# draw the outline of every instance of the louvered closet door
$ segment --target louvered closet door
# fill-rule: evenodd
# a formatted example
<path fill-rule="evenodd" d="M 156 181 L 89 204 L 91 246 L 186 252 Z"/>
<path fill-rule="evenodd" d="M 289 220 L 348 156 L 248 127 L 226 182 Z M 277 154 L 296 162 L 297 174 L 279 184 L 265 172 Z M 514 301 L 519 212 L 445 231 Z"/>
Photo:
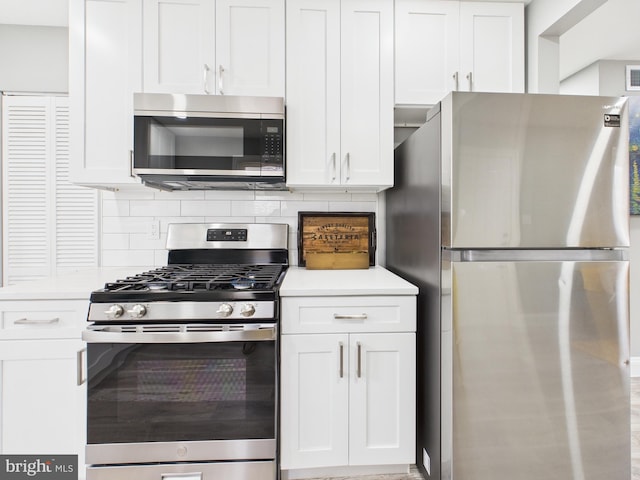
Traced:
<path fill-rule="evenodd" d="M 64 97 L 28 96 L 5 96 L 2 100 L 2 164 L 3 270 L 3 286 L 45 277 L 80 267 L 97 265 L 97 192 L 70 184 L 68 180 L 69 166 L 69 128 L 68 99 Z"/>

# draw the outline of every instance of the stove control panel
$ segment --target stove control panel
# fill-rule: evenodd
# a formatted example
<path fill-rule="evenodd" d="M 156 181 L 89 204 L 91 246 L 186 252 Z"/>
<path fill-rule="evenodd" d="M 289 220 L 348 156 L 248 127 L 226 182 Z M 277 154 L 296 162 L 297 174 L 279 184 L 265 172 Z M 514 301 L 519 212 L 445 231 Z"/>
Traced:
<path fill-rule="evenodd" d="M 247 241 L 247 229 L 208 229 L 206 241 Z"/>
<path fill-rule="evenodd" d="M 197 320 L 218 320 L 222 319 L 235 320 L 251 318 L 271 320 L 275 319 L 275 303 L 271 301 L 244 301 L 212 302 L 164 302 L 106 304 L 102 303 L 91 303 L 89 310 L 88 321 L 111 321 L 168 320 L 176 321 Z"/>

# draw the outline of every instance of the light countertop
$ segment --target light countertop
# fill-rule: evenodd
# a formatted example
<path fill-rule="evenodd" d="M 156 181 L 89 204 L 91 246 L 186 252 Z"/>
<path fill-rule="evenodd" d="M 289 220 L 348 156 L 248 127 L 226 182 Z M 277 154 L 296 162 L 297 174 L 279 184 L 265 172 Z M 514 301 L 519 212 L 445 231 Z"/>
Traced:
<path fill-rule="evenodd" d="M 0 301 L 10 300 L 69 299 L 84 299 L 88 300 L 91 292 L 103 287 L 105 283 L 115 281 L 122 278 L 149 270 L 149 266 L 130 266 L 126 267 L 101 267 L 89 268 L 44 279 L 12 285 L 0 288 Z"/>
<path fill-rule="evenodd" d="M 279 292 L 282 297 L 295 296 L 341 296 L 364 295 L 417 295 L 419 289 L 412 284 L 382 267 L 376 266 L 365 269 L 339 270 L 309 270 L 303 267 L 289 267 Z"/>

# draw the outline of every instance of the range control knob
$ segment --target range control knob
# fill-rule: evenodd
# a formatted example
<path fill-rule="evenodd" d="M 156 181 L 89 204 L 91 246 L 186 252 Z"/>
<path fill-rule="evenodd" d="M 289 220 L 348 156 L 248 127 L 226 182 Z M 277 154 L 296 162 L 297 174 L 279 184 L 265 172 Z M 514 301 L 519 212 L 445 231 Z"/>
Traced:
<path fill-rule="evenodd" d="M 221 304 L 216 312 L 218 314 L 223 317 L 229 317 L 233 312 L 233 308 L 230 304 L 224 303 L 222 304 Z"/>
<path fill-rule="evenodd" d="M 106 311 L 104 312 L 108 317 L 113 318 L 117 318 L 121 317 L 124 313 L 124 309 L 121 305 L 115 304 L 114 304 Z"/>
<path fill-rule="evenodd" d="M 245 304 L 241 307 L 240 314 L 245 317 L 249 317 L 255 314 L 255 306 L 251 304 Z"/>
<path fill-rule="evenodd" d="M 147 314 L 147 308 L 143 305 L 139 304 L 135 304 L 131 309 L 131 310 L 126 311 L 134 318 L 140 318 Z"/>

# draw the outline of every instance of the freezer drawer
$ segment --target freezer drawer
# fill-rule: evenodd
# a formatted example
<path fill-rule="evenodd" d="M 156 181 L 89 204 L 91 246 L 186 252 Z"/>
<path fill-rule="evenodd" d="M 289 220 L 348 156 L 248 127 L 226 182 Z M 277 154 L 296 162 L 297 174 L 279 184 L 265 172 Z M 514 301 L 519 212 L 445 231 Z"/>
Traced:
<path fill-rule="evenodd" d="M 487 262 L 452 262 L 443 276 L 450 275 L 451 290 L 443 290 L 443 312 L 452 312 L 443 335 L 443 466 L 451 460 L 453 479 L 493 480 L 500 478 L 538 479 L 553 478 L 592 480 L 608 479 L 628 480 L 630 476 L 628 261 L 491 261 Z"/>

